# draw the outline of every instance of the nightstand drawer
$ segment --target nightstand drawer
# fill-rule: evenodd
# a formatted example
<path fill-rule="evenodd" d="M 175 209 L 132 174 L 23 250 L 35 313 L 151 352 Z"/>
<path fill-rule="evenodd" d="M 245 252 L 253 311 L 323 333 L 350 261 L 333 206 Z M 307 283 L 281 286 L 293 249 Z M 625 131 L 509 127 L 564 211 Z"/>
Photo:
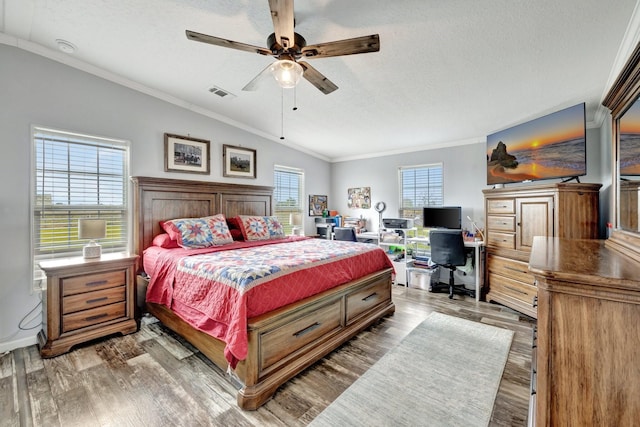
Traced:
<path fill-rule="evenodd" d="M 63 296 L 71 295 L 86 292 L 94 291 L 124 285 L 126 282 L 126 270 L 121 270 L 111 271 L 65 278 L 62 281 L 62 292 Z"/>
<path fill-rule="evenodd" d="M 125 301 L 125 285 L 113 288 L 68 296 L 63 298 L 62 308 L 62 313 L 66 315 L 66 314 L 111 304 L 118 302 Z"/>
<path fill-rule="evenodd" d="M 112 320 L 124 317 L 125 313 L 125 302 L 121 302 L 119 303 L 113 304 L 62 316 L 62 333 L 67 332 L 86 327 L 106 322 Z"/>

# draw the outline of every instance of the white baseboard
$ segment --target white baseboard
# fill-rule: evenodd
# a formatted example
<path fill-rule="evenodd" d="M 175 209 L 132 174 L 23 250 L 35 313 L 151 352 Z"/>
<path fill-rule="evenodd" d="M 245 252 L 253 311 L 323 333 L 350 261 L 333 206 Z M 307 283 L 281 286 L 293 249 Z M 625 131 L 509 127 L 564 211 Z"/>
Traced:
<path fill-rule="evenodd" d="M 12 341 L 4 342 L 0 342 L 0 354 L 17 349 L 18 348 L 27 347 L 32 345 L 37 344 L 37 334 L 30 337 L 27 337 Z"/>

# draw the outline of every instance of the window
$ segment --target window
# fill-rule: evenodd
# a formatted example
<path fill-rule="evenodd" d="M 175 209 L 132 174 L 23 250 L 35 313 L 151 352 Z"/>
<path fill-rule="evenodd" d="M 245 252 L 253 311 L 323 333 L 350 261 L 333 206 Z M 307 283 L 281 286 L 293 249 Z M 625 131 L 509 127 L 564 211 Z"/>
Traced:
<path fill-rule="evenodd" d="M 274 182 L 275 188 L 274 192 L 275 204 L 275 216 L 277 216 L 285 230 L 286 234 L 291 234 L 294 225 L 303 226 L 302 220 L 304 209 L 304 190 L 303 186 L 304 180 L 304 172 L 299 169 L 280 166 L 276 165 L 274 171 Z"/>
<path fill-rule="evenodd" d="M 94 218 L 107 220 L 107 238 L 99 240 L 104 252 L 119 252 L 128 250 L 128 198 L 127 194 L 128 178 L 129 144 L 125 141 L 94 137 L 42 128 L 33 127 L 32 242 L 33 257 L 35 262 L 45 259 L 81 255 L 86 241 L 78 239 L 78 218 Z"/>
<path fill-rule="evenodd" d="M 401 196 L 400 205 L 400 216 L 404 218 L 414 218 L 418 217 L 422 218 L 422 208 L 425 206 L 443 206 L 443 168 L 442 163 L 435 164 L 405 167 L 399 168 L 400 192 Z M 420 221 L 416 221 L 416 227 L 422 224 L 421 218 Z"/>

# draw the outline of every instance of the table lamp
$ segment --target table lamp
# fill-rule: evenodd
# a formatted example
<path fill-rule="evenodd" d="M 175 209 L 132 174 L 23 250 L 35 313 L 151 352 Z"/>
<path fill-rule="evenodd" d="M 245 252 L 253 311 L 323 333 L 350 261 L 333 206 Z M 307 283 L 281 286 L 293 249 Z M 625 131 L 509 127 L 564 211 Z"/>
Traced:
<path fill-rule="evenodd" d="M 79 239 L 90 239 L 89 243 L 83 247 L 83 256 L 85 259 L 96 258 L 100 258 L 101 254 L 101 245 L 94 240 L 97 239 L 106 238 L 106 221 L 99 219 L 78 219 L 78 235 Z"/>
<path fill-rule="evenodd" d="M 299 235 L 301 234 L 301 230 L 302 216 L 300 213 L 291 213 L 289 219 L 290 223 L 293 227 L 292 228 L 292 235 Z"/>

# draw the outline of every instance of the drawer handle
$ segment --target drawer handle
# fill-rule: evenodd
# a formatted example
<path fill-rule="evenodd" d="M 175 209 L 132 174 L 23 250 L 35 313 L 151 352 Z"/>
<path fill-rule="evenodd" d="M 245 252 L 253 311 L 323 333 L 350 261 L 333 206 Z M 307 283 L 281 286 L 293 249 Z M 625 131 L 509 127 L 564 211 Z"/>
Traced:
<path fill-rule="evenodd" d="M 512 290 L 512 291 L 520 293 L 525 295 L 528 293 L 526 292 L 513 287 L 506 285 L 505 284 L 505 288 Z"/>
<path fill-rule="evenodd" d="M 90 304 L 102 301 L 108 300 L 108 298 L 107 296 L 103 296 L 103 297 L 91 299 L 86 301 L 86 304 Z"/>
<path fill-rule="evenodd" d="M 520 273 L 528 273 L 527 271 L 523 271 L 523 270 L 508 266 L 503 267 L 507 270 L 509 270 Z"/>
<path fill-rule="evenodd" d="M 93 315 L 95 316 L 90 316 L 84 319 L 87 321 L 91 321 L 99 319 L 105 317 L 109 316 L 108 315 L 107 313 L 101 313 L 103 314 Z"/>
<path fill-rule="evenodd" d="M 377 296 L 377 292 L 375 292 L 362 299 L 362 301 L 368 301 L 368 300 Z"/>
<path fill-rule="evenodd" d="M 320 326 L 320 323 L 316 322 L 315 323 L 306 327 L 301 330 L 294 333 L 293 336 L 298 337 L 300 337 L 313 330 Z"/>
<path fill-rule="evenodd" d="M 89 282 L 84 285 L 88 287 L 103 285 L 108 283 L 108 281 L 106 280 L 98 280 L 100 281 Z"/>

